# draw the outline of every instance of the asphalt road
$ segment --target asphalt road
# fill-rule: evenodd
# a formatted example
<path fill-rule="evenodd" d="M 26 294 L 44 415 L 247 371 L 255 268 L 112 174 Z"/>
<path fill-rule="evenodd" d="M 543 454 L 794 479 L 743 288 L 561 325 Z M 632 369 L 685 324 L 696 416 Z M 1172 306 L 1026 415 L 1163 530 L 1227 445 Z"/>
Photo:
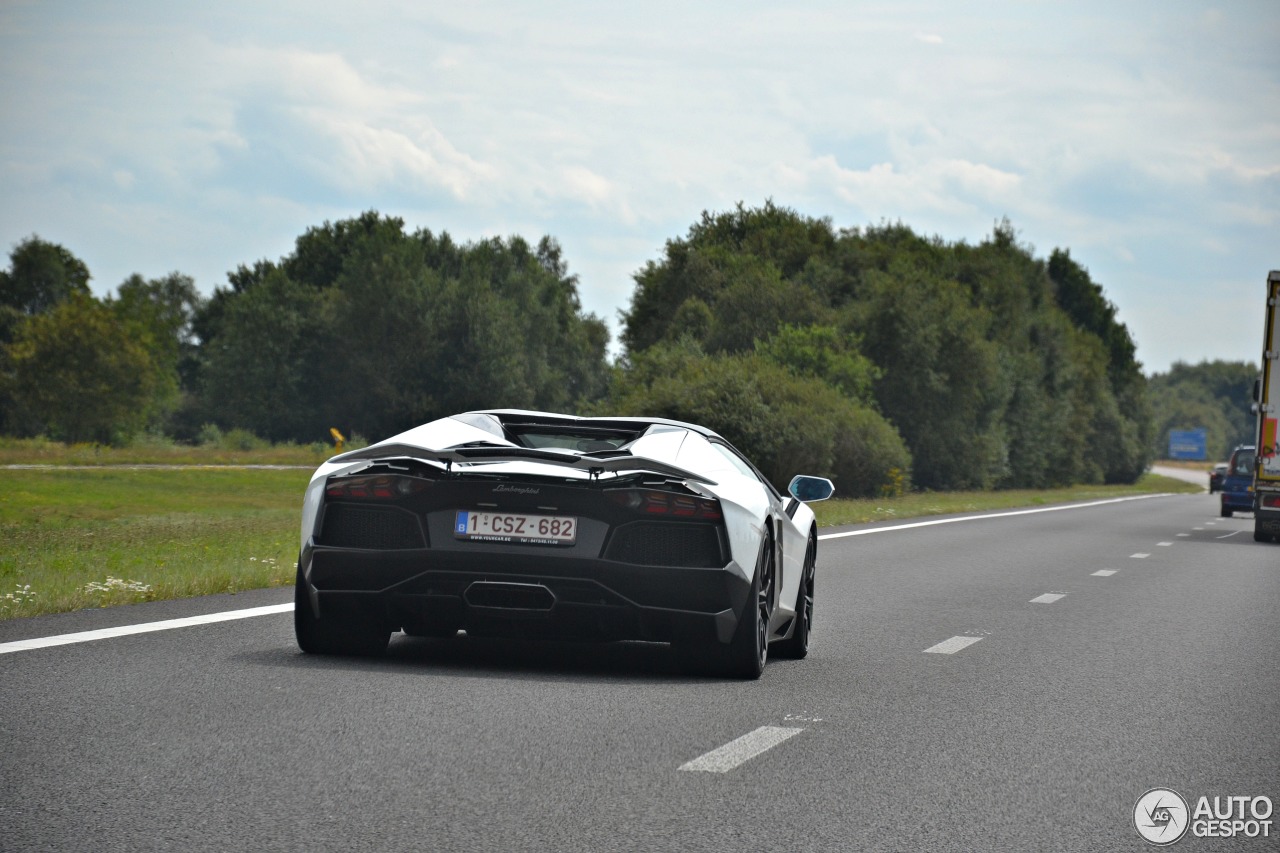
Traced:
<path fill-rule="evenodd" d="M 502 851 L 1146 850 L 1131 816 L 1137 799 L 1151 787 L 1169 787 L 1188 798 L 1261 795 L 1280 802 L 1280 546 L 1253 543 L 1250 518 L 1218 519 L 1216 495 L 1178 495 L 1072 509 L 861 533 L 824 540 L 820 546 L 817 626 L 807 661 L 771 661 L 759 683 L 686 676 L 666 647 L 635 644 L 604 647 L 397 639 L 380 661 L 314 658 L 297 652 L 288 613 L 0 654 L 0 850 L 217 850 Z M 287 602 L 289 591 L 275 590 L 0 623 L 0 645 L 29 638 Z M 1176 850 L 1280 850 L 1279 813 L 1270 839 L 1183 838 Z"/>

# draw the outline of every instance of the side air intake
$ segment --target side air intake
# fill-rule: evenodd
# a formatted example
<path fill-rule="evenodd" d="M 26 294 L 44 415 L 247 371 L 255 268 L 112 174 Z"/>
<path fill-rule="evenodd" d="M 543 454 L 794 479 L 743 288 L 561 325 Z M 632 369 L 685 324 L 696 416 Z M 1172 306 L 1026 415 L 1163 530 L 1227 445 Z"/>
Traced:
<path fill-rule="evenodd" d="M 341 503 L 333 503 L 326 506 L 319 544 L 334 547 L 389 550 L 419 548 L 425 547 L 425 540 L 417 517 L 412 513 L 393 507 L 354 506 Z"/>
<path fill-rule="evenodd" d="M 728 561 L 722 550 L 718 527 L 708 524 L 645 522 L 632 522 L 616 529 L 606 549 L 605 558 L 620 562 L 655 566 L 689 568 L 710 568 L 723 566 Z"/>

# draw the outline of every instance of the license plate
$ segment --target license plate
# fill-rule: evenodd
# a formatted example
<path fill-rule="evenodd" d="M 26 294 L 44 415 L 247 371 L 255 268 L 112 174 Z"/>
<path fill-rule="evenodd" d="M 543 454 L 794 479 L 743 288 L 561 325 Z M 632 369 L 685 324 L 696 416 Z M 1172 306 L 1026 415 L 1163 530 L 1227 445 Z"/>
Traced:
<path fill-rule="evenodd" d="M 572 544 L 576 541 L 577 519 L 573 517 L 473 511 L 456 511 L 454 534 L 457 539 L 518 544 Z"/>

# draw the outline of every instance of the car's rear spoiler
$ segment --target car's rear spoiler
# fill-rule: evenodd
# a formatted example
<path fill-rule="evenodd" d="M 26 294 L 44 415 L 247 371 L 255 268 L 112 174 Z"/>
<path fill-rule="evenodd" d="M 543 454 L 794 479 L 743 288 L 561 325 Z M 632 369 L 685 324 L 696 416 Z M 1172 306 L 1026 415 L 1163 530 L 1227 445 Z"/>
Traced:
<path fill-rule="evenodd" d="M 714 480 L 661 461 L 635 456 L 624 450 L 611 450 L 582 453 L 550 448 L 525 448 L 499 445 L 457 446 L 438 450 L 400 443 L 374 445 L 330 458 L 329 463 L 343 463 L 355 461 L 404 457 L 433 461 L 448 465 L 453 463 L 504 462 L 526 461 L 557 465 L 583 471 L 611 472 L 632 471 L 644 471 L 716 486 Z"/>

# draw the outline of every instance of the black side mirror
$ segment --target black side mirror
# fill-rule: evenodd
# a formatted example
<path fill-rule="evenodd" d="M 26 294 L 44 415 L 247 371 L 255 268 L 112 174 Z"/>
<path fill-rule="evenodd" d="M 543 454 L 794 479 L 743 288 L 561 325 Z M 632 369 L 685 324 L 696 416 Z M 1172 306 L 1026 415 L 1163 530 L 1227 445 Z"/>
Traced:
<path fill-rule="evenodd" d="M 788 492 L 799 501 L 806 502 L 815 502 L 828 499 L 835 493 L 834 485 L 829 479 L 818 477 L 802 475 L 798 475 L 793 478 L 788 487 Z"/>

